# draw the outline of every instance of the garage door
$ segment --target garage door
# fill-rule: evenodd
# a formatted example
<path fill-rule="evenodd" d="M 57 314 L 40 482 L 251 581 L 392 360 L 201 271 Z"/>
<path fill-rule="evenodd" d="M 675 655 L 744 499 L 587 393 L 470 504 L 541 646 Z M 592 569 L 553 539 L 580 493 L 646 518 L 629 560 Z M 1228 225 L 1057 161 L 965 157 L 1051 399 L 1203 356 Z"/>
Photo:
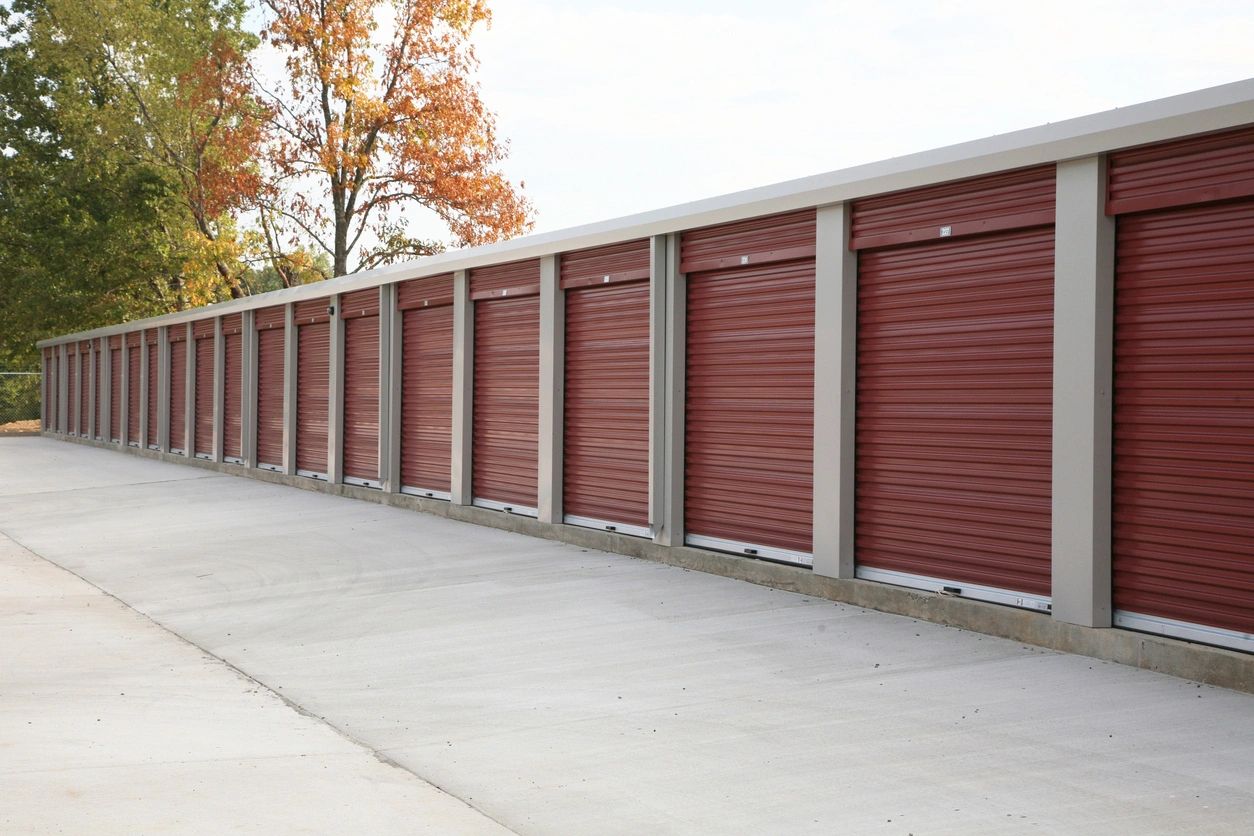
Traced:
<path fill-rule="evenodd" d="M 859 251 L 855 555 L 860 577 L 1038 609 L 1048 609 L 1050 597 L 1052 337 L 1055 172 L 1052 165 L 882 197 L 855 203 L 852 244 Z"/>
<path fill-rule="evenodd" d="M 187 326 L 178 325 L 167 328 L 170 361 L 168 410 L 169 418 L 169 444 L 170 452 L 181 454 L 187 451 L 187 362 L 188 340 Z"/>
<path fill-rule="evenodd" d="M 214 407 L 215 319 L 199 320 L 193 324 L 193 335 L 195 340 L 194 453 L 197 458 L 212 459 L 214 446 L 213 419 Z"/>
<path fill-rule="evenodd" d="M 43 417 L 42 426 L 45 431 L 50 430 L 53 425 L 53 417 L 55 413 L 55 403 L 53 395 L 55 383 L 53 368 L 53 353 L 51 349 L 45 348 L 43 352 Z"/>
<path fill-rule="evenodd" d="M 296 442 L 297 474 L 323 480 L 327 480 L 329 459 L 328 446 L 330 343 L 330 298 L 298 303 L 295 307 L 295 321 L 297 328 L 297 405 Z"/>
<path fill-rule="evenodd" d="M 80 437 L 91 438 L 94 434 L 92 429 L 90 408 L 91 404 L 91 393 L 90 386 L 92 373 L 91 366 L 91 341 L 82 341 L 79 345 L 78 359 L 79 363 L 78 374 L 79 391 L 78 396 L 79 422 L 78 426 Z"/>
<path fill-rule="evenodd" d="M 122 430 L 121 423 L 121 405 L 123 396 L 122 377 L 122 339 L 120 335 L 109 338 L 109 358 L 110 374 L 109 397 L 109 433 L 112 442 L 117 443 L 121 441 Z"/>
<path fill-rule="evenodd" d="M 146 444 L 151 449 L 159 449 L 159 425 L 158 420 L 160 392 L 159 381 L 159 329 L 148 329 L 144 335 L 147 361 L 146 378 Z"/>
<path fill-rule="evenodd" d="M 103 363 L 104 355 L 104 339 L 97 339 L 92 341 L 92 355 L 93 395 L 91 411 L 92 429 L 92 437 L 99 441 L 103 439 L 104 396 L 105 390 L 106 370 Z"/>
<path fill-rule="evenodd" d="M 453 301 L 452 276 L 447 274 L 403 283 L 398 286 L 397 303 L 402 316 L 402 334 L 400 460 L 402 492 L 443 499 L 449 499 L 451 486 L 451 458 L 453 367 Z"/>
<path fill-rule="evenodd" d="M 285 308 L 280 306 L 257 310 L 254 315 L 254 323 L 257 334 L 257 380 L 256 455 L 257 467 L 280 472 L 285 464 L 284 451 L 285 349 Z"/>
<path fill-rule="evenodd" d="M 561 255 L 560 279 L 565 295 L 563 510 L 565 523 L 651 537 L 649 511 L 650 319 L 650 259 L 648 239 Z"/>
<path fill-rule="evenodd" d="M 1112 550 L 1115 624 L 1254 652 L 1254 130 L 1241 130 L 1111 154 L 1109 212 L 1117 215 L 1117 238 Z"/>
<path fill-rule="evenodd" d="M 221 333 L 224 344 L 223 385 L 223 455 L 226 462 L 242 463 L 243 426 L 242 421 L 243 377 L 242 352 L 243 345 L 242 316 L 237 314 L 222 318 Z"/>
<path fill-rule="evenodd" d="M 534 260 L 470 271 L 470 293 L 474 306 L 474 322 L 472 488 L 475 505 L 533 516 L 537 515 L 538 465 L 539 305 L 539 260 Z"/>
<path fill-rule="evenodd" d="M 143 383 L 141 367 L 141 343 L 142 333 L 133 332 L 126 335 L 128 378 L 127 393 L 127 421 L 126 438 L 129 446 L 140 446 L 141 442 L 140 426 L 141 418 L 141 404 L 140 393 Z"/>
<path fill-rule="evenodd" d="M 345 483 L 379 488 L 380 369 L 380 292 L 377 287 L 340 296 L 340 314 L 344 321 L 344 347 L 343 470 Z"/>
<path fill-rule="evenodd" d="M 687 276 L 687 333 L 684 504 L 686 542 L 692 545 L 798 564 L 812 563 L 812 506 L 815 211 L 809 210 L 683 233 L 681 244 L 681 270 Z"/>

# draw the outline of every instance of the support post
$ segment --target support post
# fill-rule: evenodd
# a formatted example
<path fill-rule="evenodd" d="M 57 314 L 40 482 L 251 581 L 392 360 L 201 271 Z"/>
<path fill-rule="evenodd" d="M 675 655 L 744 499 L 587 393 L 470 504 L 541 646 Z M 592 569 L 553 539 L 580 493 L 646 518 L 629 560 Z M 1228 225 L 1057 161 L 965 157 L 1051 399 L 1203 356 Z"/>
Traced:
<path fill-rule="evenodd" d="M 813 573 L 835 578 L 854 578 L 854 527 L 856 348 L 857 255 L 848 248 L 852 205 L 846 203 L 818 208 L 817 218 L 815 313 L 813 493 Z"/>
<path fill-rule="evenodd" d="M 548 523 L 561 523 L 563 519 L 562 501 L 563 495 L 564 339 L 564 295 L 560 287 L 558 256 L 551 255 L 540 258 L 540 338 L 539 357 L 538 520 Z"/>
<path fill-rule="evenodd" d="M 188 323 L 184 326 L 174 327 L 185 327 L 185 382 L 183 394 L 184 402 L 184 456 L 188 458 L 195 458 L 195 435 L 196 345 L 192 323 Z"/>
<path fill-rule="evenodd" d="M 472 470 L 473 395 L 473 361 L 474 329 L 473 308 L 469 295 L 469 275 L 467 271 L 455 271 L 453 280 L 454 297 L 453 375 L 451 501 L 454 505 L 471 505 L 473 501 Z"/>
<path fill-rule="evenodd" d="M 1088 627 L 1111 626 L 1111 479 L 1115 220 L 1105 214 L 1106 159 L 1094 156 L 1062 162 L 1057 165 L 1054 326 L 1052 478 L 1052 612 L 1055 619 Z"/>
<path fill-rule="evenodd" d="M 664 516 L 661 527 L 655 535 L 655 542 L 668 546 L 681 546 L 684 542 L 684 478 L 686 335 L 686 278 L 679 268 L 680 234 L 667 235 L 665 278 L 665 466 L 663 478 Z"/>
<path fill-rule="evenodd" d="M 284 389 L 284 397 L 283 468 L 284 473 L 291 475 L 296 474 L 297 394 L 298 330 L 295 323 L 295 312 L 293 303 L 288 303 L 285 307 Z"/>
<path fill-rule="evenodd" d="M 380 286 L 380 308 L 379 413 L 379 474 L 382 491 L 393 493 L 398 492 L 400 487 L 400 422 L 401 388 L 400 323 L 396 303 L 397 284 L 393 283 Z"/>
<path fill-rule="evenodd" d="M 668 235 L 656 235 L 650 239 L 650 311 L 650 393 L 649 416 L 649 526 L 655 541 L 661 531 L 666 517 L 666 429 L 668 398 L 667 359 Z"/>

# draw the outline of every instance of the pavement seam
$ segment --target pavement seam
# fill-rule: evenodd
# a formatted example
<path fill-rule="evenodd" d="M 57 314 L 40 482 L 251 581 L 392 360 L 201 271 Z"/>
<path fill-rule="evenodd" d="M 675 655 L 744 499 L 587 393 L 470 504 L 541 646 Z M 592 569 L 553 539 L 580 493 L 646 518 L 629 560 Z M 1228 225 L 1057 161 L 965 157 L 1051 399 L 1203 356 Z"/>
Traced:
<path fill-rule="evenodd" d="M 102 485 L 94 485 L 75 488 L 68 488 L 8 494 L 0 494 L 0 500 L 10 497 L 25 497 L 44 496 L 50 494 L 65 494 L 104 489 L 110 489 L 122 487 L 142 486 L 180 482 L 199 481 L 233 478 L 230 474 L 213 474 L 213 475 L 176 478 Z M 9 537 L 15 543 L 21 544 Z M 42 555 L 37 555 L 45 560 Z"/>
<path fill-rule="evenodd" d="M 266 684 L 223 657 L 195 643 L 87 578 L 47 557 L 31 548 L 1 527 L 0 536 L 32 555 L 52 566 L 71 575 L 182 643 L 215 660 L 246 681 L 276 697 L 290 709 L 328 728 L 341 738 L 371 754 L 379 762 L 408 774 L 430 787 L 462 804 L 511 833 L 518 834 L 516 830 L 473 803 L 397 761 L 379 749 L 370 745 Z"/>

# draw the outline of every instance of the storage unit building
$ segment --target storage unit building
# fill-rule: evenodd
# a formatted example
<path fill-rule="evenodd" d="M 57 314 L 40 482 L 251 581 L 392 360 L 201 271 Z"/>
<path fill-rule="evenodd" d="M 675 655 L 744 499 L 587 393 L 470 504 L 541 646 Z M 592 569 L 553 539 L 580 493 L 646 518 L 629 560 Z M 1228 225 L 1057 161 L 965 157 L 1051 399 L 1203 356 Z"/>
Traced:
<path fill-rule="evenodd" d="M 1110 156 L 1108 214 L 1117 216 L 1112 539 L 1115 622 L 1128 627 L 1254 650 L 1254 129 L 1248 128 L 1116 152 Z"/>
<path fill-rule="evenodd" d="M 856 549 L 860 577 L 1044 609 L 1050 601 L 1052 339 L 1055 173 L 1051 165 L 859 201 L 854 209 L 851 245 L 858 253 Z"/>
<path fill-rule="evenodd" d="M 684 515 L 687 544 L 805 565 L 812 560 L 814 331 L 816 216 L 812 209 L 683 233 L 679 268 L 686 277 L 686 365 Z"/>
<path fill-rule="evenodd" d="M 650 380 L 651 337 L 650 320 L 650 241 L 643 239 L 562 255 L 559 280 L 564 294 L 563 514 L 565 523 L 651 537 L 649 509 Z"/>
<path fill-rule="evenodd" d="M 243 433 L 242 406 L 244 394 L 243 363 L 243 317 L 239 313 L 221 318 L 221 332 L 223 343 L 223 370 L 222 437 L 224 462 L 243 463 Z"/>
<path fill-rule="evenodd" d="M 214 400 L 215 368 L 215 319 L 202 319 L 193 323 L 195 381 L 193 432 L 193 453 L 197 458 L 210 459 L 214 458 Z"/>
<path fill-rule="evenodd" d="M 259 468 L 281 472 L 285 464 L 284 445 L 285 434 L 284 419 L 285 388 L 286 310 L 282 305 L 257 310 L 253 316 L 257 342 L 256 373 L 256 463 Z"/>
<path fill-rule="evenodd" d="M 329 463 L 329 424 L 331 341 L 331 300 L 326 298 L 299 303 L 295 306 L 294 317 L 297 334 L 296 436 L 296 466 L 298 475 L 324 480 L 328 479 Z"/>
<path fill-rule="evenodd" d="M 537 516 L 539 392 L 539 260 L 532 260 L 473 270 L 470 274 L 470 295 L 474 308 L 474 351 L 473 438 L 472 459 L 474 504 L 530 516 Z"/>
<path fill-rule="evenodd" d="M 451 485 L 453 401 L 453 276 L 446 274 L 399 284 L 396 291 L 397 305 L 401 318 L 401 342 L 400 479 L 402 492 L 449 500 Z"/>
<path fill-rule="evenodd" d="M 380 292 L 378 287 L 341 295 L 339 308 L 343 324 L 344 346 L 343 431 L 343 474 L 345 483 L 380 488 L 379 434 L 380 428 Z"/>

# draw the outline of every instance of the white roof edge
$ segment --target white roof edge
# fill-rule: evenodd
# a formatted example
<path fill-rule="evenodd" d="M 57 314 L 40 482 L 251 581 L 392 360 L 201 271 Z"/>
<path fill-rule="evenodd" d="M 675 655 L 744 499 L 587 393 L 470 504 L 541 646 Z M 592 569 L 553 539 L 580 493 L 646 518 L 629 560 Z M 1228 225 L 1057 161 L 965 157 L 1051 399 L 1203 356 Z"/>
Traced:
<path fill-rule="evenodd" d="M 42 340 L 36 346 L 41 347 L 126 333 L 142 328 L 175 325 L 205 318 L 363 289 L 400 281 L 537 257 L 842 201 L 1034 165 L 1050 163 L 1153 142 L 1254 123 L 1254 78 L 894 158 L 617 218 L 395 264 L 325 281 Z"/>

